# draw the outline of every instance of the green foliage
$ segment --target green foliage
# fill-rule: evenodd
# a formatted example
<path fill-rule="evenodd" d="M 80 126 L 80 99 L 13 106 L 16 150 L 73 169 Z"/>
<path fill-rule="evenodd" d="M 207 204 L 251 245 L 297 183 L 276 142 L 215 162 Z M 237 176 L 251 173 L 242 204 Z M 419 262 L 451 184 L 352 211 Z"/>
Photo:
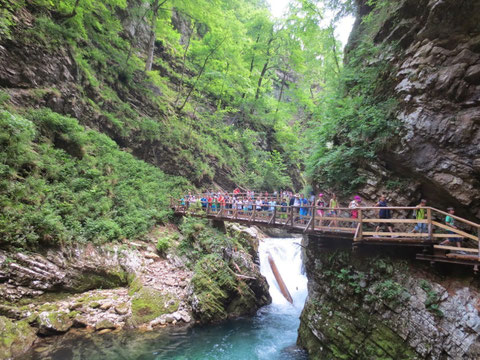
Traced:
<path fill-rule="evenodd" d="M 439 309 L 440 298 L 439 294 L 435 291 L 433 289 L 430 283 L 426 280 L 422 279 L 420 282 L 420 287 L 426 292 L 427 296 L 426 300 L 425 301 L 425 307 L 431 312 L 435 315 L 439 317 L 443 317 L 444 316 L 443 312 Z"/>
<path fill-rule="evenodd" d="M 226 318 L 227 314 L 225 309 L 225 305 L 229 297 L 229 293 L 236 289 L 237 282 L 233 272 L 218 254 L 210 254 L 203 257 L 195 266 L 195 275 L 191 278 L 195 293 L 198 298 L 200 306 L 199 312 L 201 321 L 207 321 L 220 320 Z"/>
<path fill-rule="evenodd" d="M 158 252 L 162 255 L 166 254 L 168 249 L 176 242 L 178 241 L 179 237 L 178 233 L 170 233 L 164 232 L 166 233 L 161 233 L 160 236 L 157 241 L 156 248 Z"/>
<path fill-rule="evenodd" d="M 365 21 L 366 35 L 358 41 L 355 48 L 349 52 L 347 63 L 338 76 L 330 79 L 326 85 L 326 91 L 322 94 L 323 100 L 316 113 L 316 118 L 310 123 L 309 142 L 314 145 L 307 162 L 307 173 L 310 179 L 321 186 L 335 189 L 348 193 L 363 185 L 365 180 L 357 170 L 367 167 L 367 163 L 377 158 L 380 152 L 392 145 L 392 139 L 398 131 L 398 123 L 393 116 L 397 104 L 396 99 L 388 96 L 389 76 L 390 65 L 385 54 L 389 50 L 386 45 L 376 45 L 368 34 L 375 33 L 372 29 L 378 26 L 378 17 L 374 21 Z M 385 2 L 373 2 L 376 7 L 372 13 L 382 12 L 385 6 Z"/>
<path fill-rule="evenodd" d="M 142 236 L 157 222 L 168 221 L 168 197 L 187 184 L 183 179 L 167 176 L 154 167 L 136 159 L 129 154 L 119 150 L 117 145 L 107 137 L 91 130 L 87 131 L 73 119 L 42 109 L 22 115 L 4 110 L 0 110 L 0 148 L 0 170 L 2 174 L 0 185 L 0 203 L 3 210 L 0 216 L 1 245 L 31 248 L 43 244 L 49 245 L 75 241 L 80 242 L 91 241 L 98 243 Z"/>
<path fill-rule="evenodd" d="M 395 281 L 391 279 L 387 279 L 375 285 L 375 293 L 382 299 L 396 303 L 400 303 L 402 299 L 402 295 L 406 291 L 402 285 Z"/>

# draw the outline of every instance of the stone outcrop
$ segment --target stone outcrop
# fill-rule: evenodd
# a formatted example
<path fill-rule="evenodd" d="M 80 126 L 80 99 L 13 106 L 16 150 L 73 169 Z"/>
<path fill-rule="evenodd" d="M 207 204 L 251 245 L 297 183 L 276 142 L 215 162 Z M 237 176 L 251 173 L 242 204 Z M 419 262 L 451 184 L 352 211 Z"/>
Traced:
<path fill-rule="evenodd" d="M 125 328 L 138 328 L 147 331 L 160 327 L 179 324 L 192 324 L 196 321 L 205 321 L 204 306 L 209 303 L 209 295 L 192 284 L 193 273 L 187 265 L 195 265 L 195 258 L 191 259 L 176 249 L 184 237 L 173 225 L 155 228 L 144 240 L 98 246 L 89 245 L 66 246 L 59 249 L 50 249 L 44 253 L 0 252 L 0 359 L 20 355 L 32 345 L 38 336 L 42 337 L 63 334 L 74 329 L 90 332 L 104 333 Z M 242 249 L 228 248 L 224 243 L 228 236 L 224 234 L 208 250 L 225 268 L 227 274 L 235 281 L 235 287 L 216 284 L 227 296 L 222 300 L 224 308 L 207 321 L 218 321 L 224 318 L 254 313 L 259 307 L 270 302 L 266 280 L 260 273 L 256 251 L 260 232 L 242 227 L 228 227 L 229 239 L 234 238 Z M 155 247 L 158 240 L 165 236 L 170 236 L 170 249 L 160 257 Z M 206 232 L 191 244 L 196 248 L 216 232 Z M 206 279 L 203 273 L 197 278 L 211 282 L 213 277 Z M 201 226 L 199 230 L 214 231 L 211 227 Z"/>
<path fill-rule="evenodd" d="M 480 294 L 478 281 L 466 276 L 459 277 L 452 274 L 447 278 L 428 267 L 423 267 L 417 263 L 391 257 L 352 253 L 351 249 L 339 250 L 320 249 L 316 240 L 307 243 L 306 262 L 309 295 L 302 313 L 298 343 L 307 349 L 311 359 L 448 359 L 478 359 L 480 355 L 480 318 L 479 314 Z"/>
<path fill-rule="evenodd" d="M 459 215 L 480 219 L 480 1 L 468 1 L 444 0 L 403 0 L 387 3 L 388 9 L 381 14 L 373 14 L 380 23 L 375 34 L 371 35 L 358 17 L 347 49 L 354 49 L 362 37 L 373 36 L 375 44 L 384 46 L 389 50 L 382 53 L 383 58 L 388 60 L 391 67 L 388 81 L 382 81 L 379 90 L 398 100 L 396 117 L 400 124 L 398 133 L 392 135 L 390 147 L 379 154 L 379 161 L 367 168 L 362 175 L 366 177 L 368 183 L 362 191 L 364 196 L 374 198 L 382 191 L 393 192 L 385 186 L 388 180 L 398 177 L 403 186 L 391 196 L 397 203 L 416 201 L 420 196 L 428 198 L 433 205 L 441 207 L 455 206 Z M 358 0 L 360 16 L 368 14 L 371 10 L 363 0 Z"/>

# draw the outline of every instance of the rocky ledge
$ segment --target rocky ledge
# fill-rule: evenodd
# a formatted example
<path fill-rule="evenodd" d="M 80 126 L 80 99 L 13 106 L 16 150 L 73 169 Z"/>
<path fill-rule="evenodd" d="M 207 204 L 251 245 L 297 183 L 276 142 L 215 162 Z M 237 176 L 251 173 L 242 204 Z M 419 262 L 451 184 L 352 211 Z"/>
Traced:
<path fill-rule="evenodd" d="M 306 268 L 309 279 L 309 295 L 301 317 L 298 344 L 308 350 L 311 359 L 480 359 L 480 319 L 479 315 L 480 295 L 478 281 L 450 267 L 432 268 L 392 257 L 368 256 L 361 254 L 352 254 L 351 250 L 329 250 L 316 248 L 314 244 L 309 243 L 307 257 Z"/>
<path fill-rule="evenodd" d="M 145 240 L 112 245 L 94 246 L 90 244 L 83 246 L 70 246 L 60 249 L 51 249 L 43 253 L 32 253 L 0 251 L 0 343 L 0 359 L 12 358 L 20 355 L 47 336 L 63 334 L 73 329 L 81 328 L 88 332 L 106 333 L 126 328 L 136 328 L 146 331 L 169 325 L 221 320 L 226 317 L 252 313 L 260 306 L 269 302 L 268 287 L 252 255 L 241 249 L 233 249 L 224 257 L 216 257 L 228 275 L 235 274 L 228 266 L 235 261 L 235 272 L 240 277 L 234 285 L 242 289 L 248 297 L 237 294 L 235 287 L 227 291 L 218 285 L 224 295 L 221 315 L 208 313 L 210 304 L 204 296 L 205 289 L 200 287 L 202 276 L 209 276 L 208 272 L 199 274 L 194 260 L 178 249 L 185 246 L 186 237 L 175 226 L 156 228 Z M 250 244 L 251 252 L 255 253 L 256 234 L 235 227 L 228 230 Z M 167 253 L 158 253 L 155 243 L 166 236 L 174 244 Z"/>

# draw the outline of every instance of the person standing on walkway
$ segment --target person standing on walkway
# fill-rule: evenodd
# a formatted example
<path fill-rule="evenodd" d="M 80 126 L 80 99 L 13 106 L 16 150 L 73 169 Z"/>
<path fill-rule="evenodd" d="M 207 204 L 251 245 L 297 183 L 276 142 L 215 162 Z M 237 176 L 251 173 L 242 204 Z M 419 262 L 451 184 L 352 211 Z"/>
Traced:
<path fill-rule="evenodd" d="M 424 220 L 425 218 L 425 206 L 427 205 L 427 201 L 423 198 L 420 203 L 416 206 L 415 215 L 416 219 L 419 220 Z M 411 232 L 415 233 L 418 232 L 423 233 L 427 233 L 428 231 L 427 224 L 422 222 L 418 222 L 420 223 L 417 223 L 413 231 Z"/>
<path fill-rule="evenodd" d="M 358 212 L 357 208 L 359 207 L 361 203 L 361 199 L 358 195 L 354 197 L 354 199 L 350 202 L 349 207 L 351 210 L 352 208 L 351 214 L 351 218 L 354 219 L 358 219 Z M 356 222 L 352 222 L 352 227 L 356 227 Z"/>
<path fill-rule="evenodd" d="M 325 195 L 323 193 L 319 193 L 321 194 L 318 194 L 318 199 L 315 205 L 318 207 L 316 211 L 318 216 L 320 217 L 320 218 L 324 216 L 324 209 L 322 209 L 326 207 L 326 204 L 323 196 Z M 319 226 L 322 226 L 322 219 L 320 219 L 319 224 Z"/>
<path fill-rule="evenodd" d="M 326 215 L 337 218 L 336 217 L 338 216 L 338 207 L 339 207 L 337 198 L 335 193 L 332 193 L 332 196 L 329 203 L 329 213 Z M 338 227 L 338 221 L 336 220 L 331 220 L 328 226 L 330 227 L 332 224 L 333 222 L 334 226 L 334 227 Z"/>
<path fill-rule="evenodd" d="M 390 209 L 380 209 L 379 212 L 379 219 L 391 219 L 391 213 Z M 378 232 L 381 227 L 385 232 L 387 228 L 391 233 L 393 233 L 393 229 L 391 225 L 386 222 L 382 222 L 377 225 L 375 232 Z M 388 203 L 387 202 L 386 197 L 383 193 L 375 206 L 378 207 L 384 208 L 388 207 Z"/>
<path fill-rule="evenodd" d="M 455 212 L 453 207 L 449 207 L 447 210 L 449 215 L 448 214 L 445 218 L 445 224 L 450 227 L 456 229 L 457 229 L 453 216 Z M 463 239 L 462 237 L 451 237 L 439 244 L 442 245 L 446 245 L 450 244 L 455 245 L 460 248 L 461 247 L 461 243 Z M 450 234 L 456 234 L 452 231 L 448 230 L 449 235 Z"/>

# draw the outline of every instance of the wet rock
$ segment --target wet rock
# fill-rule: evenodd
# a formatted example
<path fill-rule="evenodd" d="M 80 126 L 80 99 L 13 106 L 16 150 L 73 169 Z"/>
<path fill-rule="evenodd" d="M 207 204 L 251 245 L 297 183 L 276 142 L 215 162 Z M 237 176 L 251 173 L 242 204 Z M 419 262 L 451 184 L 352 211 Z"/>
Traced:
<path fill-rule="evenodd" d="M 129 308 L 128 304 L 124 303 L 120 304 L 115 306 L 115 312 L 120 315 L 125 315 L 129 312 Z"/>
<path fill-rule="evenodd" d="M 109 302 L 105 303 L 104 303 L 100 305 L 100 309 L 105 311 L 106 310 L 110 309 L 111 308 L 113 304 Z"/>
<path fill-rule="evenodd" d="M 100 319 L 95 325 L 95 330 L 100 331 L 98 330 L 109 329 L 115 329 L 116 325 L 109 319 Z"/>
<path fill-rule="evenodd" d="M 78 315 L 74 317 L 72 326 L 75 328 L 83 328 L 87 327 L 89 322 L 88 321 L 86 317 L 81 315 Z"/>
<path fill-rule="evenodd" d="M 4 358 L 8 358 L 20 356 L 30 348 L 35 340 L 36 339 L 35 332 L 26 321 L 13 321 L 3 316 L 0 316 L 0 357 Z"/>
<path fill-rule="evenodd" d="M 139 325 L 150 321 L 166 313 L 170 313 L 178 309 L 178 299 L 174 299 L 173 295 L 169 294 L 166 294 L 154 289 L 143 287 L 132 297 L 132 306 L 131 304 L 132 315 L 129 321 L 133 326 L 139 326 Z"/>
<path fill-rule="evenodd" d="M 52 335 L 66 332 L 72 327 L 73 323 L 69 316 L 67 312 L 58 312 L 54 311 L 50 312 L 44 311 L 39 314 L 37 319 L 38 323 L 38 333 L 42 335 Z"/>
<path fill-rule="evenodd" d="M 160 256 L 156 254 L 151 252 L 148 252 L 144 254 L 145 258 L 149 259 L 156 260 L 160 259 Z"/>

